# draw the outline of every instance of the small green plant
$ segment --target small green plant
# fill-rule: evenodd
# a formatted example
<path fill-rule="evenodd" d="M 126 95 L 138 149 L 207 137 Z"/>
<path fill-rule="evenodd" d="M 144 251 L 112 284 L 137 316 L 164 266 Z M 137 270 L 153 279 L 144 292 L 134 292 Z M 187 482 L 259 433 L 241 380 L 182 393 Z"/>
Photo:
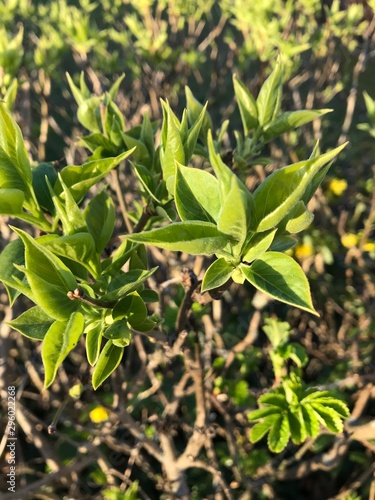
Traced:
<path fill-rule="evenodd" d="M 320 391 L 305 387 L 298 376 L 292 375 L 285 379 L 277 390 L 269 392 L 259 397 L 258 402 L 265 407 L 248 413 L 248 419 L 252 422 L 258 422 L 251 428 L 250 439 L 254 444 L 259 441 L 268 433 L 267 443 L 270 450 L 276 453 L 281 452 L 287 445 L 290 439 L 296 444 L 304 442 L 307 437 L 317 437 L 320 431 L 320 426 L 327 427 L 332 433 L 339 433 L 343 431 L 343 419 L 349 417 L 349 412 L 345 403 L 334 397 L 327 391 Z"/>
<path fill-rule="evenodd" d="M 263 328 L 272 346 L 272 348 L 269 353 L 275 376 L 275 383 L 278 384 L 283 376 L 287 375 L 287 363 L 290 359 L 295 364 L 297 368 L 301 368 L 305 366 L 309 360 L 305 350 L 301 344 L 294 342 L 290 342 L 289 338 L 291 334 L 290 325 L 286 322 L 278 321 L 272 318 L 266 318 Z"/>

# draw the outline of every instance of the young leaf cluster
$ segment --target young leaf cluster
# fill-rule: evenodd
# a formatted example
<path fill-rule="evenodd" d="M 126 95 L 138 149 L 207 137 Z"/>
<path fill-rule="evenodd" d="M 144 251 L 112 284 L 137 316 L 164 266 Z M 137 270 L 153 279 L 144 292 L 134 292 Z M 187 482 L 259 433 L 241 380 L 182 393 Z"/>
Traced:
<path fill-rule="evenodd" d="M 314 218 L 307 205 L 328 170 L 330 163 L 345 146 L 341 146 L 327 153 L 319 155 L 316 147 L 309 159 L 282 168 L 269 175 L 252 194 L 235 173 L 224 163 L 217 149 L 210 126 L 211 120 L 205 107 L 199 105 L 188 90 L 187 109 L 180 124 L 167 103 L 163 103 L 164 119 L 163 123 L 160 156 L 163 178 L 169 192 L 173 197 L 180 221 L 142 233 L 125 236 L 132 241 L 154 245 L 171 250 L 185 251 L 192 254 L 215 255 L 216 259 L 206 272 L 202 285 L 202 292 L 218 288 L 232 279 L 240 284 L 247 280 L 258 289 L 278 300 L 316 314 L 311 300 L 308 282 L 299 265 L 290 257 L 282 253 L 293 246 L 296 240 L 291 235 L 305 229 Z M 323 113 L 305 112 L 295 119 L 280 113 L 282 65 L 280 61 L 262 87 L 256 101 L 238 79 L 234 79 L 235 91 L 246 135 L 253 131 L 251 141 L 274 137 L 313 119 Z M 185 165 L 193 152 L 207 158 L 213 172 Z M 203 137 L 198 147 L 197 142 L 203 129 Z M 188 127 L 189 116 L 193 123 Z"/>
<path fill-rule="evenodd" d="M 0 152 L 1 156 L 0 181 L 0 213 L 31 223 L 48 233 L 35 239 L 21 229 L 13 228 L 20 238 L 9 243 L 0 256 L 0 278 L 8 292 L 11 305 L 21 292 L 36 304 L 9 324 L 28 338 L 43 341 L 42 356 L 45 369 L 45 387 L 50 386 L 61 363 L 85 333 L 88 362 L 93 366 L 93 387 L 98 387 L 113 371 L 121 360 L 124 348 L 131 341 L 131 330 L 148 331 L 155 327 L 158 321 L 149 317 L 146 303 L 159 299 L 157 294 L 144 288 L 143 283 L 156 269 L 149 270 L 144 246 L 125 242 L 108 258 L 101 257 L 112 235 L 115 224 L 115 211 L 113 201 L 104 190 L 93 197 L 83 210 L 79 205 L 87 191 L 120 162 L 130 155 L 132 150 L 121 153 L 115 157 L 90 157 L 83 166 L 66 166 L 58 175 L 52 165 L 42 164 L 32 168 L 28 160 L 20 130 L 9 113 L 0 104 Z M 120 270 L 128 261 L 129 272 Z"/>
<path fill-rule="evenodd" d="M 261 88 L 257 98 L 253 96 L 249 89 L 234 75 L 233 80 L 234 90 L 243 126 L 243 134 L 236 132 L 236 146 L 233 165 L 235 169 L 243 170 L 252 164 L 265 144 L 278 137 L 318 118 L 331 111 L 330 109 L 314 110 L 303 110 L 282 112 L 281 108 L 283 75 L 284 67 L 279 56 L 274 69 Z"/>
<path fill-rule="evenodd" d="M 286 366 L 288 361 L 291 360 L 297 368 L 301 368 L 307 364 L 308 358 L 305 349 L 301 344 L 294 342 L 290 342 L 289 339 L 291 333 L 290 326 L 287 322 L 282 322 L 272 318 L 266 318 L 263 330 L 267 336 L 270 342 L 272 347 L 270 350 L 269 355 L 272 363 L 275 376 L 275 381 L 279 382 L 283 376 L 287 374 Z"/>
<path fill-rule="evenodd" d="M 250 433 L 250 441 L 255 444 L 268 434 L 267 443 L 270 450 L 275 453 L 281 452 L 287 445 L 290 439 L 295 444 L 301 444 L 308 437 L 315 438 L 319 433 L 322 426 L 334 433 L 339 433 L 343 431 L 343 420 L 349 416 L 349 411 L 345 403 L 334 397 L 327 391 L 320 391 L 304 388 L 301 383 L 290 378 L 285 380 L 277 390 L 261 395 L 257 402 L 263 407 L 248 413 L 249 422 L 256 422 Z"/>

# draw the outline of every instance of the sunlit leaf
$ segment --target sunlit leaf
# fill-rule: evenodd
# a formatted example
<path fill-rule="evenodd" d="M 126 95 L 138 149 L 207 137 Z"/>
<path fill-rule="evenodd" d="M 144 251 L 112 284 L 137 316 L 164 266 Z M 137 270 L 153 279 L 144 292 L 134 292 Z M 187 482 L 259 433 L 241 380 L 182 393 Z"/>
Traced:
<path fill-rule="evenodd" d="M 13 329 L 17 330 L 26 337 L 35 340 L 42 340 L 46 334 L 54 320 L 49 316 L 39 307 L 35 306 L 36 307 L 32 307 L 13 320 L 8 322 L 8 323 Z"/>
<path fill-rule="evenodd" d="M 92 384 L 95 391 L 113 372 L 117 368 L 121 361 L 124 352 L 124 348 L 116 346 L 110 339 L 104 347 L 99 357 L 94 370 L 92 380 Z"/>
<path fill-rule="evenodd" d="M 57 370 L 71 350 L 76 346 L 83 332 L 84 326 L 84 320 L 83 316 L 80 312 L 76 312 L 71 315 L 69 319 L 65 321 L 56 321 L 51 325 L 44 338 L 42 346 L 42 358 L 45 370 L 45 377 L 44 384 L 45 388 L 49 387 L 53 382 L 56 376 Z"/>
<path fill-rule="evenodd" d="M 276 299 L 286 303 L 308 311 L 313 314 L 318 315 L 312 304 L 309 285 L 306 276 L 298 264 L 289 256 L 276 252 L 267 252 L 257 259 L 249 266 L 240 263 L 240 268 L 249 282 L 258 289 Z"/>
<path fill-rule="evenodd" d="M 203 292 L 214 289 L 219 287 L 225 283 L 229 280 L 234 270 L 234 266 L 230 264 L 223 258 L 219 258 L 212 263 L 207 270 L 204 276 L 201 288 L 202 293 Z"/>
<path fill-rule="evenodd" d="M 211 255 L 224 248 L 227 242 L 227 238 L 217 230 L 216 225 L 208 222 L 198 221 L 185 221 L 177 223 L 173 223 L 161 228 L 155 229 L 141 233 L 128 235 L 124 237 L 132 241 L 147 244 L 167 249 L 177 251 L 184 251 L 194 255 L 202 254 L 205 255 Z"/>

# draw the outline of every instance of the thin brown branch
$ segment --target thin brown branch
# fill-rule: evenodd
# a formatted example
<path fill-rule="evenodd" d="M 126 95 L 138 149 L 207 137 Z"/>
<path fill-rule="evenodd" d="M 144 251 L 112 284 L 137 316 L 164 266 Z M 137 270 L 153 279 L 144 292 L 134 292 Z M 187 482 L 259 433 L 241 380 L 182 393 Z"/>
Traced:
<path fill-rule="evenodd" d="M 116 169 L 111 170 L 112 182 L 112 188 L 114 189 L 120 208 L 123 219 L 127 230 L 129 234 L 133 232 L 133 227 L 128 216 L 128 210 L 125 201 L 121 186 L 119 179 L 118 173 Z"/>
<path fill-rule="evenodd" d="M 375 17 L 373 17 L 366 30 L 363 36 L 363 45 L 353 72 L 352 84 L 347 101 L 347 105 L 346 112 L 342 128 L 341 134 L 338 140 L 338 146 L 347 141 L 347 135 L 352 122 L 357 99 L 360 74 L 364 71 L 370 42 L 374 34 L 375 26 Z"/>
<path fill-rule="evenodd" d="M 182 272 L 182 284 L 185 290 L 185 295 L 182 302 L 178 312 L 176 323 L 176 331 L 178 335 L 181 332 L 187 327 L 188 319 L 190 315 L 191 309 L 193 302 L 193 294 L 199 283 L 195 274 L 192 270 L 185 268 Z"/>
<path fill-rule="evenodd" d="M 375 474 L 375 464 L 373 464 L 363 472 L 356 480 L 351 483 L 349 487 L 341 490 L 339 494 L 328 500 L 342 500 L 348 498 L 350 495 L 352 493 L 359 489 L 369 478 L 370 476 Z"/>
<path fill-rule="evenodd" d="M 253 314 L 253 315 L 249 324 L 248 330 L 246 336 L 234 346 L 229 352 L 225 364 L 225 368 L 227 368 L 231 365 L 234 360 L 236 355 L 242 352 L 246 349 L 253 344 L 257 337 L 259 331 L 259 327 L 261 320 L 261 312 L 257 309 Z"/>
<path fill-rule="evenodd" d="M 89 456 L 81 460 L 77 459 L 74 463 L 64 467 L 61 467 L 58 471 L 49 473 L 42 479 L 36 481 L 28 485 L 24 488 L 17 490 L 16 497 L 14 493 L 3 494 L 1 498 L 4 500 L 18 500 L 29 499 L 31 494 L 37 492 L 41 489 L 58 481 L 60 481 L 64 478 L 69 478 L 72 473 L 77 473 L 90 465 L 96 460 L 96 456 Z"/>

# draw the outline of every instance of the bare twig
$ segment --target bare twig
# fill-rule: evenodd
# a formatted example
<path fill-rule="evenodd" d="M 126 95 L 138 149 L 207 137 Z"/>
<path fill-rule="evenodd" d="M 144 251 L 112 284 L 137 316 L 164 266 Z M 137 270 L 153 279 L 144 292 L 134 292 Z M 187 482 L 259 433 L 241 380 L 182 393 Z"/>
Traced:
<path fill-rule="evenodd" d="M 359 77 L 365 68 L 367 54 L 371 40 L 374 34 L 375 26 L 375 17 L 373 17 L 368 26 L 363 36 L 363 45 L 353 72 L 352 84 L 347 102 L 346 112 L 342 128 L 341 134 L 338 140 L 339 145 L 343 144 L 347 139 L 347 135 L 352 122 L 354 111 L 356 104 L 358 91 Z"/>
<path fill-rule="evenodd" d="M 77 473 L 83 469 L 84 469 L 97 459 L 94 455 L 81 459 L 77 459 L 74 463 L 64 467 L 62 467 L 57 471 L 48 473 L 44 478 L 34 482 L 28 485 L 24 488 L 18 490 L 16 494 L 12 493 L 4 494 L 1 496 L 2 500 L 18 500 L 29 499 L 31 494 L 38 491 L 43 487 L 50 485 L 65 478 L 69 478 L 72 473 Z"/>

